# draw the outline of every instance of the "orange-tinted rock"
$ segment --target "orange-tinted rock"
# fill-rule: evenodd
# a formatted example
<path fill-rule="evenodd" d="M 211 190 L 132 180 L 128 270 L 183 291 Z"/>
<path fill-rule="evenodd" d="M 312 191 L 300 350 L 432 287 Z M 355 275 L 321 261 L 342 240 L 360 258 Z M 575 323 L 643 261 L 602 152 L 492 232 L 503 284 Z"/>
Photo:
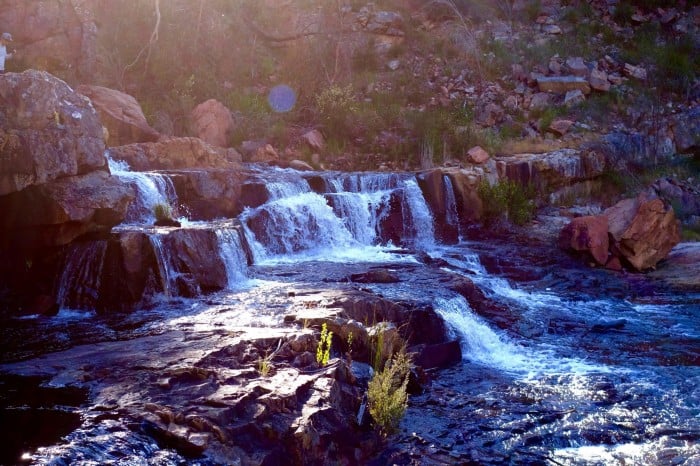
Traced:
<path fill-rule="evenodd" d="M 667 208 L 660 199 L 650 199 L 643 194 L 634 199 L 625 199 L 603 213 L 608 219 L 610 233 L 615 242 L 614 246 L 629 264 L 638 271 L 651 269 L 670 252 L 673 247 L 680 242 L 680 225 L 672 208 Z"/>
<path fill-rule="evenodd" d="M 79 85 L 76 91 L 89 98 L 98 112 L 103 125 L 107 128 L 109 135 L 107 146 L 116 146 L 140 142 L 156 141 L 160 135 L 147 122 L 140 105 L 134 97 L 119 91 L 99 86 Z"/>
<path fill-rule="evenodd" d="M 476 164 L 482 164 L 489 160 L 490 156 L 488 152 L 479 146 L 472 147 L 467 153 L 467 157 L 470 162 Z"/>
<path fill-rule="evenodd" d="M 229 137 L 234 128 L 234 121 L 230 111 L 220 102 L 214 99 L 209 99 L 193 109 L 190 115 L 192 128 L 197 137 L 214 146 L 221 147 L 229 147 Z"/>
<path fill-rule="evenodd" d="M 572 249 L 576 251 L 587 251 L 595 260 L 600 265 L 605 265 L 608 261 L 608 251 L 609 247 L 608 230 L 608 219 L 604 216 L 586 216 L 573 219 L 568 225 L 561 230 L 559 237 L 559 244 L 562 249 Z"/>

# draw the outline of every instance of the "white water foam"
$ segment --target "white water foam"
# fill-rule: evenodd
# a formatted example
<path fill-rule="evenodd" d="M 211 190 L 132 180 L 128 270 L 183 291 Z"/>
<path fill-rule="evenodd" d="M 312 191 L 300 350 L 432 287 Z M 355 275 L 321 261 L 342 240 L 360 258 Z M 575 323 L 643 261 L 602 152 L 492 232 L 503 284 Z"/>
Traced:
<path fill-rule="evenodd" d="M 606 372 L 610 369 L 603 366 L 594 365 L 578 360 L 557 357 L 550 351 L 532 349 L 524 347 L 513 342 L 506 336 L 491 329 L 479 316 L 475 315 L 464 297 L 459 296 L 448 299 L 438 298 L 435 303 L 435 309 L 445 320 L 451 328 L 455 336 L 461 339 L 463 354 L 465 359 L 519 375 L 532 376 L 543 374 Z"/>
<path fill-rule="evenodd" d="M 404 197 L 406 205 L 408 206 L 411 219 L 411 226 L 406 230 L 411 231 L 413 239 L 416 245 L 426 249 L 432 249 L 435 245 L 434 222 L 433 217 L 420 189 L 415 179 L 409 179 L 404 182 Z"/>
<path fill-rule="evenodd" d="M 248 281 L 247 271 L 248 267 L 247 259 L 241 237 L 238 230 L 229 228 L 230 229 L 219 229 L 215 230 L 218 241 L 220 255 L 224 263 L 226 269 L 228 285 L 227 288 L 231 290 L 237 289 Z"/>
<path fill-rule="evenodd" d="M 177 195 L 171 179 L 166 175 L 150 172 L 133 172 L 125 161 L 115 161 L 107 156 L 108 163 L 111 173 L 125 183 L 133 187 L 137 196 L 128 209 L 125 223 L 139 224 L 155 222 L 154 207 L 159 204 L 172 206 L 177 204 Z"/>

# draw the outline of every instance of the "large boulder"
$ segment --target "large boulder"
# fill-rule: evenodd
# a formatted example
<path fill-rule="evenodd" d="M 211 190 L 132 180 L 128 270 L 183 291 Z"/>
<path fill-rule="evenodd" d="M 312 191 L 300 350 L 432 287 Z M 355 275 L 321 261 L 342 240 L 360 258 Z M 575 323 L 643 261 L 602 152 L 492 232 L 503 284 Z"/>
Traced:
<path fill-rule="evenodd" d="M 139 171 L 162 170 L 171 170 L 195 168 L 220 169 L 240 169 L 241 155 L 232 148 L 226 149 L 214 147 L 197 138 L 189 137 L 163 139 L 158 142 L 138 143 L 115 147 L 109 149 L 110 156 L 114 159 L 127 162 L 132 170 Z"/>
<path fill-rule="evenodd" d="M 559 237 L 559 244 L 562 249 L 570 249 L 581 252 L 588 252 L 595 260 L 598 264 L 603 265 L 607 264 L 609 250 L 608 227 L 608 217 L 602 216 L 587 216 L 575 218 L 565 227 L 561 231 Z"/>
<path fill-rule="evenodd" d="M 680 242 L 680 223 L 677 219 L 672 208 L 666 207 L 660 199 L 653 199 L 642 193 L 636 198 L 623 200 L 606 210 L 603 215 L 608 218 L 610 235 L 614 241 L 613 247 L 615 252 L 634 268 L 638 271 L 653 269 L 660 260 L 664 259 L 674 246 Z"/>
<path fill-rule="evenodd" d="M 244 176 L 239 170 L 207 169 L 205 170 L 187 170 L 171 171 L 167 173 L 172 181 L 178 196 L 178 201 L 187 211 L 191 220 L 211 220 L 217 218 L 231 218 L 239 215 L 245 206 L 241 195 L 244 184 Z"/>
<path fill-rule="evenodd" d="M 103 125 L 107 128 L 109 135 L 107 142 L 109 146 L 117 146 L 139 142 L 158 141 L 159 133 L 149 126 L 139 103 L 132 96 L 116 90 L 100 86 L 80 85 L 76 90 L 90 99 L 99 113 Z"/>
<path fill-rule="evenodd" d="M 501 179 L 506 178 L 519 183 L 523 186 L 531 185 L 542 191 L 552 190 L 570 185 L 574 183 L 595 178 L 603 174 L 607 166 L 606 158 L 603 154 L 591 150 L 562 149 L 549 152 L 530 154 L 519 154 L 497 158 L 497 169 Z"/>
<path fill-rule="evenodd" d="M 229 109 L 225 107 L 222 103 L 214 99 L 210 99 L 195 107 L 190 114 L 192 128 L 197 137 L 214 146 L 221 147 L 229 147 L 229 137 L 234 128 L 234 121 Z"/>
<path fill-rule="evenodd" d="M 125 217 L 129 203 L 134 199 L 134 192 L 114 177 L 103 171 L 95 171 L 88 174 L 62 178 L 53 182 L 32 186 L 21 191 L 0 197 L 0 211 L 4 212 L 0 219 L 0 249 L 35 248 L 65 245 L 84 234 L 107 234 L 113 226 L 122 222 Z"/>
<path fill-rule="evenodd" d="M 591 87 L 589 83 L 585 78 L 577 76 L 554 76 L 546 77 L 542 76 L 537 78 L 538 89 L 542 92 L 558 94 L 565 94 L 570 91 L 579 90 L 585 94 L 589 94 L 591 91 Z"/>
<path fill-rule="evenodd" d="M 16 192 L 34 185 L 42 184 L 64 177 L 86 174 L 94 170 L 107 169 L 102 128 L 97 113 L 86 98 L 76 93 L 63 81 L 45 72 L 29 70 L 22 73 L 6 73 L 0 80 L 0 196 Z"/>

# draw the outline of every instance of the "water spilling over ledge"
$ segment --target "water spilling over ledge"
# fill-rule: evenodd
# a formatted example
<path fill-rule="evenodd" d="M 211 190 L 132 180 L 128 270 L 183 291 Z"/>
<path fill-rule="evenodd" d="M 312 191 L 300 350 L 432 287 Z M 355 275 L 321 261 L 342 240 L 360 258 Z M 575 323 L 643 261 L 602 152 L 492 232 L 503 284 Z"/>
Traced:
<path fill-rule="evenodd" d="M 321 463 L 327 455 L 366 462 L 373 451 L 380 461 L 418 455 L 436 462 L 544 464 L 549 459 L 565 464 L 595 464 L 611 458 L 654 464 L 671 454 L 688 464 L 698 460 L 700 361 L 697 311 L 700 295 L 678 295 L 649 279 L 631 282 L 603 270 L 585 270 L 547 255 L 547 251 L 506 238 L 467 241 L 469 220 L 450 177 L 378 173 L 310 173 L 251 166 L 240 192 L 237 218 L 204 219 L 215 210 L 198 211 L 188 197 L 170 192 L 180 174 L 121 172 L 130 182 L 154 188 L 137 190 L 141 210 L 105 238 L 76 243 L 67 249 L 55 287 L 59 311 L 54 317 L 33 315 L 5 320 L 1 332 L 4 360 L 0 382 L 6 389 L 17 376 L 31 376 L 37 386 L 69 391 L 79 387 L 88 391 L 87 400 L 72 404 L 57 400 L 39 423 L 66 416 L 65 428 L 25 447 L 35 463 L 157 460 L 167 463 L 229 464 L 242 459 L 256 463 L 283 461 Z M 385 331 L 388 348 L 404 340 L 424 367 L 451 367 L 423 380 L 425 392 L 413 394 L 407 418 L 391 447 L 373 442 L 367 432 L 352 423 L 362 398 L 360 370 L 373 360 L 371 337 Z M 314 369 L 315 330 L 326 322 L 335 332 L 334 366 Z M 154 227 L 148 209 L 159 202 L 192 214 L 180 227 Z M 354 334 L 353 373 L 344 370 L 350 331 Z M 15 413 L 26 400 L 2 398 L 4 411 Z M 270 355 L 272 373 L 262 378 L 258 364 Z M 367 452 L 356 450 L 365 441 Z"/>

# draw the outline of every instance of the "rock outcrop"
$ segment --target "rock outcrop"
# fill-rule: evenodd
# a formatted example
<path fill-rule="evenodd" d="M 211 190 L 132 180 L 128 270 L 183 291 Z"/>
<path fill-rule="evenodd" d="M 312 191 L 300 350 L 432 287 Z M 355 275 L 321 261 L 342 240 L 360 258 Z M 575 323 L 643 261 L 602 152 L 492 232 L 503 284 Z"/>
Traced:
<path fill-rule="evenodd" d="M 642 271 L 654 268 L 659 261 L 666 257 L 673 247 L 680 242 L 680 226 L 672 208 L 666 207 L 660 199 L 651 199 L 643 194 L 634 199 L 626 199 L 611 207 L 604 212 L 609 222 L 609 230 L 611 237 L 614 241 L 611 248 L 637 271 Z"/>
<path fill-rule="evenodd" d="M 77 78 L 86 79 L 93 78 L 98 56 L 98 31 L 94 0 L 5 0 L 0 11 L 0 30 L 12 32 L 15 41 L 21 45 L 22 60 L 37 69 L 77 71 Z"/>
<path fill-rule="evenodd" d="M 214 147 L 197 138 L 189 137 L 164 139 L 158 142 L 137 143 L 128 145 L 110 148 L 109 153 L 113 159 L 127 162 L 131 169 L 137 171 L 188 169 L 192 168 L 229 169 L 234 170 L 240 168 L 241 155 L 233 149 L 226 149 Z"/>
<path fill-rule="evenodd" d="M 75 92 L 64 82 L 47 73 L 30 70 L 22 73 L 6 73 L 0 81 L 0 184 L 0 203 L 3 214 L 0 225 L 0 248 L 5 249 L 30 249 L 64 245 L 85 234 L 104 234 L 123 220 L 128 205 L 134 195 L 131 190 L 109 175 L 105 158 L 102 128 L 96 112 L 87 99 Z"/>
<path fill-rule="evenodd" d="M 644 271 L 655 268 L 658 262 L 665 258 L 674 246 L 680 242 L 680 223 L 677 219 L 672 208 L 668 207 L 659 198 L 651 198 L 643 193 L 636 198 L 626 199 L 607 209 L 601 215 L 576 218 L 561 230 L 558 242 L 563 249 L 586 252 L 599 264 L 615 269 L 619 267 L 620 262 L 637 271 Z"/>
<path fill-rule="evenodd" d="M 150 142 L 158 140 L 159 133 L 149 126 L 139 103 L 132 96 L 116 90 L 99 86 L 81 85 L 76 90 L 90 99 L 99 113 L 102 123 L 107 129 L 109 136 L 106 142 L 110 146 L 117 146 L 140 142 Z"/>
<path fill-rule="evenodd" d="M 45 72 L 29 70 L 22 73 L 6 73 L 0 81 L 0 196 L 19 191 L 33 185 L 43 184 L 63 177 L 86 174 L 92 171 L 106 168 L 102 127 L 96 112 L 87 99 L 76 93 L 64 82 Z"/>
<path fill-rule="evenodd" d="M 234 121 L 229 109 L 225 107 L 222 103 L 214 99 L 210 99 L 195 107 L 190 114 L 192 129 L 195 135 L 209 144 L 218 147 L 229 147 L 229 137 L 234 128 Z"/>

